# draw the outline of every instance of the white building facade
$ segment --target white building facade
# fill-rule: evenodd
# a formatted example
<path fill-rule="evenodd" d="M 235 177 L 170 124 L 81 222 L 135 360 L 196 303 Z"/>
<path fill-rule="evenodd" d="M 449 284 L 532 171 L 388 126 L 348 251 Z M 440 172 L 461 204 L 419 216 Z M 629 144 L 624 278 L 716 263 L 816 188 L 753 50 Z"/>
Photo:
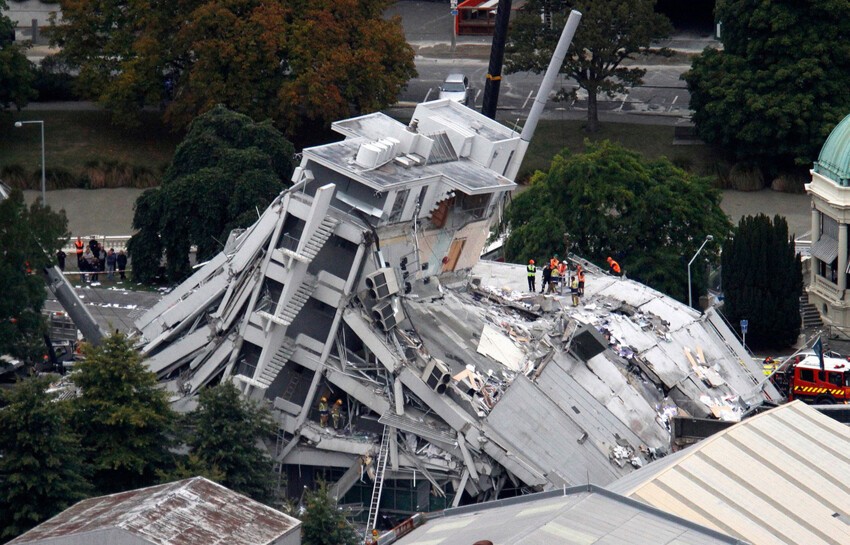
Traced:
<path fill-rule="evenodd" d="M 837 327 L 839 332 L 850 326 L 850 301 L 847 296 L 848 280 L 848 226 L 850 222 L 850 115 L 837 125 L 824 144 L 818 158 L 810 172 L 812 181 L 806 185 L 806 191 L 811 197 L 812 221 L 811 273 L 808 288 L 810 302 L 817 307 L 825 323 Z"/>

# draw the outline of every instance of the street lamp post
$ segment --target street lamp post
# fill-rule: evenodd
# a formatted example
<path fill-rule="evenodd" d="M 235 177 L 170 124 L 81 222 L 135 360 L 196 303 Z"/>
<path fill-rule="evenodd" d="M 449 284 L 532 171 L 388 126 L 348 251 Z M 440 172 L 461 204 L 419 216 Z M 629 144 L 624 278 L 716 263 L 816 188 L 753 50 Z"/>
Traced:
<path fill-rule="evenodd" d="M 14 123 L 15 127 L 19 128 L 26 124 L 39 124 L 41 131 L 41 170 L 42 174 L 41 179 L 42 205 L 46 207 L 46 187 L 45 154 L 44 122 L 41 120 L 33 120 L 31 121 L 18 121 Z"/>
<path fill-rule="evenodd" d="M 689 307 L 693 308 L 692 307 L 692 299 L 691 276 L 691 266 L 693 262 L 697 257 L 707 243 L 713 240 L 713 235 L 707 235 L 704 241 L 697 251 L 691 259 L 688 264 L 688 299 Z"/>

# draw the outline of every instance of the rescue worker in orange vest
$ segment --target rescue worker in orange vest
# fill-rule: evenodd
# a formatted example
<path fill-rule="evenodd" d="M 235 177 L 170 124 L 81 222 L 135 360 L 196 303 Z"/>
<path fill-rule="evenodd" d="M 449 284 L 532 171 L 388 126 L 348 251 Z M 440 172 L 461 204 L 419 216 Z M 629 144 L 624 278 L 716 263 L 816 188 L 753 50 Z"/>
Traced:
<path fill-rule="evenodd" d="M 609 274 L 617 276 L 621 276 L 621 269 L 619 265 L 610 255 L 607 259 L 607 262 L 609 266 Z"/>
<path fill-rule="evenodd" d="M 577 274 L 578 282 L 578 296 L 584 296 L 585 277 L 585 273 L 581 265 L 578 265 L 578 270 Z"/>
<path fill-rule="evenodd" d="M 76 241 L 74 243 L 75 251 L 77 259 L 78 269 L 83 254 L 85 245 L 79 236 L 78 236 Z"/>
<path fill-rule="evenodd" d="M 529 291 L 534 292 L 536 291 L 535 283 L 536 281 L 536 270 L 535 261 L 532 259 L 530 259 L 527 268 L 527 278 Z"/>
<path fill-rule="evenodd" d="M 322 428 L 327 427 L 329 411 L 326 397 L 321 397 L 319 405 L 320 424 Z"/>
<path fill-rule="evenodd" d="M 558 269 L 559 262 L 553 258 L 553 260 L 550 260 L 551 271 L 550 276 L 550 282 L 546 292 L 548 294 L 554 293 L 559 289 L 560 276 L 559 267 Z M 552 264 L 554 260 L 554 265 Z"/>
<path fill-rule="evenodd" d="M 559 292 L 563 295 L 563 288 L 567 281 L 568 273 L 568 265 L 566 261 L 561 261 L 558 265 L 559 276 L 561 283 Z"/>

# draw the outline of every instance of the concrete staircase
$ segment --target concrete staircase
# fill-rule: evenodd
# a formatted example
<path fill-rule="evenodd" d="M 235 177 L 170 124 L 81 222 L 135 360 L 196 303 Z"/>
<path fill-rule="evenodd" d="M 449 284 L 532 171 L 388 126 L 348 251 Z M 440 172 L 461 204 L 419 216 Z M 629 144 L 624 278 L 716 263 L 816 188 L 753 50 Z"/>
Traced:
<path fill-rule="evenodd" d="M 287 337 L 284 342 L 271 359 L 256 379 L 256 382 L 263 387 L 268 388 L 277 376 L 280 371 L 289 360 L 297 347 L 293 340 Z"/>
<path fill-rule="evenodd" d="M 800 312 L 802 320 L 802 329 L 807 330 L 821 328 L 823 324 L 820 314 L 815 305 L 809 302 L 808 294 L 804 289 L 800 299 Z"/>
<path fill-rule="evenodd" d="M 285 326 L 290 326 L 300 311 L 309 299 L 316 287 L 316 278 L 308 274 L 303 281 L 298 287 L 292 297 L 278 314 L 276 322 Z"/>
<path fill-rule="evenodd" d="M 324 218 L 301 252 L 302 255 L 312 261 L 333 233 L 333 231 L 339 221 L 329 216 Z"/>

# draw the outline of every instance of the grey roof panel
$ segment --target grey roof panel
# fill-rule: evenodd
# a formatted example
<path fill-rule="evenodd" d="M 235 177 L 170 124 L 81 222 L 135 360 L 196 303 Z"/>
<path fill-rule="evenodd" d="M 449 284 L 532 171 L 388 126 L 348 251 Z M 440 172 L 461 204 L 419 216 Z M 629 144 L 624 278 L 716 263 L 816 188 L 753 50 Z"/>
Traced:
<path fill-rule="evenodd" d="M 589 482 L 606 484 L 627 473 L 629 469 L 621 468 L 608 461 L 608 456 L 594 441 L 581 441 L 585 430 L 578 422 L 575 414 L 571 415 L 563 411 L 554 400 L 544 395 L 524 376 L 519 375 L 487 418 L 487 422 L 498 431 L 501 436 L 508 441 L 516 452 L 533 463 L 542 471 L 549 473 L 550 481 L 573 485 Z"/>
<path fill-rule="evenodd" d="M 671 543 L 706 545 L 737 543 L 736 540 L 602 490 L 590 486 L 527 496 L 501 502 L 492 502 L 445 512 L 445 516 L 430 521 L 397 541 L 397 545 L 439 545 L 470 544 L 480 540 L 489 540 L 496 544 L 520 544 L 527 545 L 554 544 L 667 545 Z"/>
<path fill-rule="evenodd" d="M 744 421 L 666 459 L 650 465 L 615 483 L 611 488 L 662 509 L 748 541 L 761 544 L 805 543 L 809 545 L 850 543 L 850 525 L 841 521 L 850 511 L 850 429 L 798 401 L 766 412 Z"/>

